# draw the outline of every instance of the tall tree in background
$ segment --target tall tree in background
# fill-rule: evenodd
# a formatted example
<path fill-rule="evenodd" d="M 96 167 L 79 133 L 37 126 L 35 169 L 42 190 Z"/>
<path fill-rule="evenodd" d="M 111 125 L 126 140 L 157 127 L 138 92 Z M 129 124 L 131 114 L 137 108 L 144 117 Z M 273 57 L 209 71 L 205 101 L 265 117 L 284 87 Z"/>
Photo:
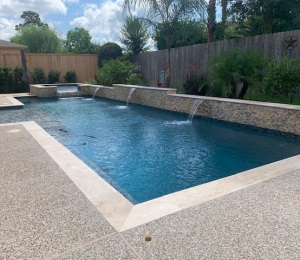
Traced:
<path fill-rule="evenodd" d="M 41 22 L 41 20 L 38 13 L 31 11 L 24 11 L 22 15 L 21 14 L 21 18 L 25 20 L 23 24 L 16 25 L 15 28 L 17 30 L 21 29 L 20 28 L 32 25 L 36 26 L 41 27 L 43 26 L 48 27 L 48 25 Z"/>
<path fill-rule="evenodd" d="M 116 43 L 112 42 L 108 42 L 99 47 L 98 54 L 98 65 L 100 69 L 104 64 L 106 62 L 112 59 L 116 59 L 122 57 L 122 48 Z"/>
<path fill-rule="evenodd" d="M 148 29 L 146 24 L 144 20 L 136 18 L 131 15 L 126 17 L 125 22 L 121 30 L 122 36 L 120 40 L 126 47 L 128 52 L 135 55 L 141 52 L 145 52 L 149 49 L 147 46 L 149 38 L 150 40 L 150 36 L 148 33 Z"/>
<path fill-rule="evenodd" d="M 228 0 L 221 0 L 220 5 L 221 3 L 222 13 L 221 23 L 218 25 L 221 26 L 221 31 L 223 35 L 223 40 L 225 37 L 226 24 L 227 20 L 227 10 Z"/>
<path fill-rule="evenodd" d="M 174 26 L 174 32 L 175 30 L 173 42 L 171 48 L 186 46 L 190 45 L 203 43 L 207 42 L 206 24 L 206 20 L 202 20 L 198 21 L 192 20 L 194 21 L 178 21 Z M 165 29 L 164 24 L 160 23 L 155 28 L 153 37 L 155 44 L 156 48 L 159 50 L 167 49 L 166 43 L 164 35 L 165 35 Z"/>
<path fill-rule="evenodd" d="M 282 31 L 295 30 L 300 29 L 300 20 L 299 16 L 300 10 L 300 0 L 286 1 L 288 0 L 255 0 L 257 1 L 249 0 L 237 0 L 231 5 L 230 11 L 232 19 L 242 24 L 246 24 L 251 30 L 251 35 L 255 35 L 267 33 L 273 33 Z"/>
<path fill-rule="evenodd" d="M 165 72 L 165 81 L 166 87 L 170 87 L 171 77 L 171 64 L 170 53 L 175 31 L 174 26 L 178 21 L 187 19 L 187 18 L 195 15 L 195 12 L 201 10 L 205 5 L 205 1 L 199 0 L 124 0 L 124 10 L 129 10 L 133 7 L 137 7 L 145 10 L 146 12 L 144 19 L 148 21 L 151 25 L 155 27 L 159 23 L 164 24 L 165 34 L 165 38 L 167 49 L 167 56 Z"/>
<path fill-rule="evenodd" d="M 27 46 L 26 52 L 31 53 L 57 53 L 61 52 L 62 48 L 62 43 L 56 33 L 47 26 L 42 26 L 29 25 L 19 28 L 18 33 L 14 36 L 10 38 L 10 41 L 16 43 L 21 44 Z"/>
<path fill-rule="evenodd" d="M 93 47 L 91 43 L 91 37 L 88 31 L 83 28 L 79 28 L 77 27 L 73 30 L 69 30 L 67 34 L 65 45 L 68 52 L 76 54 L 88 54 L 93 52 Z"/>
<path fill-rule="evenodd" d="M 207 15 L 208 13 L 207 22 L 207 27 L 208 31 L 207 42 L 209 43 L 213 41 L 214 39 L 216 28 L 216 0 L 209 0 L 209 3 L 207 9 Z"/>
<path fill-rule="evenodd" d="M 222 23 L 225 24 L 227 19 L 227 10 L 228 0 L 221 0 L 222 16 Z"/>

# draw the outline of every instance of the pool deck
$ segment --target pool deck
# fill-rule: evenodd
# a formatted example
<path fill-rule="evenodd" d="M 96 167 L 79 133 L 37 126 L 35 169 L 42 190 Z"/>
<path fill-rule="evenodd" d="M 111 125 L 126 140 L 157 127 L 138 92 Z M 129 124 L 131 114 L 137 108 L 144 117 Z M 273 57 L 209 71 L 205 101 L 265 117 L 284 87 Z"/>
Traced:
<path fill-rule="evenodd" d="M 136 211 L 141 211 L 140 218 L 151 214 L 151 204 L 132 206 L 104 185 L 100 192 L 93 190 L 104 184 L 92 174 L 89 168 L 73 156 L 34 122 L 0 125 L 0 259 L 183 259 L 300 259 L 300 155 L 271 165 L 258 171 L 262 176 L 265 170 L 267 177 L 256 177 L 244 185 L 247 174 L 242 174 L 210 186 L 200 185 L 198 189 L 186 190 L 188 201 L 184 201 L 180 193 L 167 197 L 174 207 L 161 203 L 157 210 L 167 212 L 149 220 L 131 219 L 131 224 L 115 216 L 111 218 L 110 214 L 125 215 L 132 214 Z M 106 204 L 103 212 L 103 204 L 112 198 L 105 198 L 110 195 L 120 203 L 117 208 Z M 0 95 L 0 105 L 9 102 Z M 144 240 L 148 235 L 153 239 L 149 243 Z M 231 187 L 227 191 L 220 183 Z M 214 195 L 207 195 L 214 188 Z M 84 179 L 78 178 L 88 172 Z"/>

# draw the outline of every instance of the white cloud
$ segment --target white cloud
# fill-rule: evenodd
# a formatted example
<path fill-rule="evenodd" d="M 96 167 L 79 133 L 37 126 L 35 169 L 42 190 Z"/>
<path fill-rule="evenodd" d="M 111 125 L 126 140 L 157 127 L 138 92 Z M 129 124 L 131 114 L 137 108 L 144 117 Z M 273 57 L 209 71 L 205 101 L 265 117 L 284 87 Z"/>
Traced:
<path fill-rule="evenodd" d="M 10 37 L 11 37 L 16 34 L 15 27 L 15 26 L 17 23 L 17 22 L 13 20 L 9 20 L 4 18 L 0 18 L 0 30 L 1 40 L 5 40 L 9 41 Z"/>
<path fill-rule="evenodd" d="M 89 31 L 89 32 L 92 37 L 92 41 L 102 44 L 109 41 L 120 43 L 119 39 L 120 35 L 120 31 L 123 24 L 123 11 L 122 7 L 123 3 L 123 0 L 116 0 L 115 2 L 108 0 L 99 6 L 89 4 L 85 6 L 84 12 L 83 16 L 75 18 L 71 23 L 72 26 L 77 27 L 82 27 Z"/>
<path fill-rule="evenodd" d="M 63 2 L 68 4 L 79 3 L 79 0 L 63 0 Z"/>
<path fill-rule="evenodd" d="M 24 11 L 31 11 L 35 12 L 39 14 L 42 21 L 43 21 L 43 16 L 46 16 L 47 14 L 54 13 L 67 14 L 67 9 L 63 1 L 75 2 L 79 0 L 0 0 L 0 31 L 1 39 L 5 40 L 9 40 L 10 37 L 16 34 L 15 25 L 25 22 L 21 17 Z M 50 20 L 50 26 L 52 24 Z"/>
<path fill-rule="evenodd" d="M 66 6 L 62 0 L 5 0 L 1 0 L 0 3 L 0 16 L 5 17 L 10 17 L 12 16 L 16 18 L 20 18 L 21 14 L 25 11 L 29 11 L 28 10 L 36 12 L 41 15 L 45 15 L 51 13 L 57 13 L 66 14 L 67 10 Z"/>

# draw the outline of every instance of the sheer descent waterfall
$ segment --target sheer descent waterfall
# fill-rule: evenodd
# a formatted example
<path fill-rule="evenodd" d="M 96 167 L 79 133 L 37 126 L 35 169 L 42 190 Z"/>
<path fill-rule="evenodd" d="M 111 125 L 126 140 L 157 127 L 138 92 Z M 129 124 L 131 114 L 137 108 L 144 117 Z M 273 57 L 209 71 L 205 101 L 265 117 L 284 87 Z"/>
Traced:
<path fill-rule="evenodd" d="M 95 96 L 97 92 L 97 91 L 101 88 L 97 87 L 94 92 L 93 95 L 92 99 L 94 99 Z"/>
<path fill-rule="evenodd" d="M 127 107 L 130 100 L 131 96 L 136 89 L 137 88 L 131 88 L 129 94 L 128 95 L 126 107 Z"/>
<path fill-rule="evenodd" d="M 199 106 L 203 101 L 204 100 L 198 99 L 196 100 L 194 101 L 196 102 L 194 102 L 189 114 L 188 121 L 189 121 L 191 122 L 197 110 L 197 109 Z"/>
<path fill-rule="evenodd" d="M 57 86 L 57 94 L 59 98 L 66 97 L 78 97 L 79 95 L 80 88 L 79 86 L 71 85 L 69 86 Z"/>

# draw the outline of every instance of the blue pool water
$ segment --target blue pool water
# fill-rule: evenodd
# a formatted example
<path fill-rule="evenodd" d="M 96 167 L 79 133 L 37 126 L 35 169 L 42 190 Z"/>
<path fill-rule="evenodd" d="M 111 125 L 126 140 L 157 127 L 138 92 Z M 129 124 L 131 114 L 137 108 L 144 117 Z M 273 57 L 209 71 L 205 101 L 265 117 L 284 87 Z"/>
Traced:
<path fill-rule="evenodd" d="M 178 114 L 131 104 L 125 109 L 125 103 L 98 98 L 94 100 L 90 99 L 66 99 L 62 100 L 42 99 L 30 99 L 23 110 L 13 111 L 4 111 L 1 117 L 2 123 L 15 121 L 34 120 L 59 141 L 99 174 L 103 178 L 118 190 L 133 203 L 139 203 L 174 192 L 221 178 L 256 167 L 292 156 L 300 154 L 300 139 L 273 135 L 205 119 L 195 118 L 191 124 L 187 122 L 187 115 Z"/>

